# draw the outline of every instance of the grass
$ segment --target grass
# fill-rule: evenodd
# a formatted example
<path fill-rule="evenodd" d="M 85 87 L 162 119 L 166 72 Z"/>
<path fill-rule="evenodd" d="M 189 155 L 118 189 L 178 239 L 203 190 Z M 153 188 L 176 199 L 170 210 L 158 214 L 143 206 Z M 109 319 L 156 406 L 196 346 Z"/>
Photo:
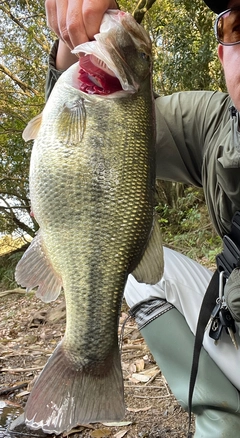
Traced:
<path fill-rule="evenodd" d="M 26 241 L 22 238 L 17 238 L 13 239 L 11 236 L 5 235 L 0 240 L 0 290 L 11 289 L 17 287 L 14 276 L 16 264 L 20 259 L 23 253 L 26 248 Z"/>
<path fill-rule="evenodd" d="M 14 251 L 17 250 L 27 243 L 29 241 L 22 237 L 16 238 L 14 238 L 10 235 L 6 235 L 1 238 L 0 239 L 0 256 Z"/>

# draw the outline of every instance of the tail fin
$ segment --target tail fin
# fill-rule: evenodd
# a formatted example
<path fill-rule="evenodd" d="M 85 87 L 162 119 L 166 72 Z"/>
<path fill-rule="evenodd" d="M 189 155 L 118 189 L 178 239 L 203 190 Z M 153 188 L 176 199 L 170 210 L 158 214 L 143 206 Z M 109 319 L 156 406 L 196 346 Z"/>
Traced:
<path fill-rule="evenodd" d="M 39 377 L 29 397 L 25 410 L 25 422 L 28 427 L 32 429 L 41 429 L 46 433 L 52 433 L 59 434 L 65 431 L 69 431 L 78 424 L 84 424 L 96 422 L 118 421 L 123 418 L 125 409 L 124 406 L 123 382 L 120 359 L 118 348 L 116 348 L 110 361 L 110 364 L 106 363 L 106 371 L 102 377 L 96 376 L 74 366 L 68 358 L 61 343 L 60 343 L 47 363 Z"/>

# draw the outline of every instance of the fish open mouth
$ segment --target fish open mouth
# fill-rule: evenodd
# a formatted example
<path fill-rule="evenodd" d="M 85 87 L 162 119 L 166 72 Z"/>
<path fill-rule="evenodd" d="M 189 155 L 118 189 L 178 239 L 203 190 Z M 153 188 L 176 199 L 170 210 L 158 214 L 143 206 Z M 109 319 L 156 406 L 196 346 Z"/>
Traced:
<path fill-rule="evenodd" d="M 80 90 L 88 94 L 106 95 L 117 92 L 122 90 L 121 84 L 119 80 L 112 71 L 108 68 L 106 64 L 95 56 L 91 54 L 80 58 L 79 62 L 80 68 L 79 74 L 80 86 Z"/>
<path fill-rule="evenodd" d="M 80 69 L 78 78 L 80 82 L 79 89 L 84 92 L 90 94 L 95 94 L 112 97 L 118 93 L 119 97 L 130 93 L 134 93 L 139 89 L 139 85 L 135 80 L 130 69 L 124 62 L 120 53 L 118 53 L 118 42 L 115 36 L 114 29 L 123 29 L 122 20 L 128 14 L 117 10 L 109 10 L 104 16 L 100 28 L 100 32 L 94 36 L 94 40 L 82 43 L 71 51 L 79 56 L 79 61 Z M 114 52 L 114 60 L 112 59 L 111 52 Z M 111 29 L 111 34 L 108 33 Z M 108 50 L 110 46 L 111 51 Z"/>

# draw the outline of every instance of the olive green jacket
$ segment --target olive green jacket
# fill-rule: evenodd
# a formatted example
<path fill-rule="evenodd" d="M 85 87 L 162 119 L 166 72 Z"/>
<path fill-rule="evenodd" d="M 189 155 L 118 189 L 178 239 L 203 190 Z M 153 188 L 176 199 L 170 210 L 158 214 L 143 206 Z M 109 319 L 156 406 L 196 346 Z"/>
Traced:
<path fill-rule="evenodd" d="M 229 95 L 225 93 L 205 91 L 194 91 L 192 92 L 181 92 L 166 96 L 156 98 L 155 102 L 156 106 L 157 147 L 156 174 L 159 179 L 188 183 L 199 187 L 203 187 L 208 208 L 211 219 L 218 233 L 222 236 L 230 231 L 231 222 L 234 212 L 240 209 L 240 135 L 238 128 L 239 114 L 232 115 L 229 109 L 232 105 Z M 46 97 L 48 97 L 56 81 L 62 72 L 55 69 L 55 57 L 58 43 L 56 42 L 50 55 L 49 69 L 46 84 Z"/>

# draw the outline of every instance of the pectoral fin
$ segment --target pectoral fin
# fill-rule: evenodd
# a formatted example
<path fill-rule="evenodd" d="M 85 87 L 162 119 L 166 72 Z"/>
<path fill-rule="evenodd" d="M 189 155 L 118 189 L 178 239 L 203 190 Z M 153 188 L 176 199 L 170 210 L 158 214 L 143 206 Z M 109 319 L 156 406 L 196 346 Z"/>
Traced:
<path fill-rule="evenodd" d="M 79 97 L 74 101 L 65 103 L 62 111 L 59 115 L 59 117 L 56 123 L 58 124 L 60 129 L 64 132 L 64 136 L 61 141 L 66 144 L 72 144 L 79 145 L 83 138 L 86 125 L 86 111 L 83 97 Z"/>
<path fill-rule="evenodd" d="M 40 113 L 30 121 L 24 130 L 22 136 L 25 141 L 34 140 L 36 137 L 40 128 L 42 121 L 42 113 Z"/>
<path fill-rule="evenodd" d="M 163 248 L 161 232 L 159 224 L 155 216 L 153 226 L 151 234 L 146 248 L 142 258 L 138 265 L 132 273 L 136 280 L 141 283 L 151 284 L 153 285 L 159 282 L 162 277 L 163 273 L 164 266 L 163 253 Z"/>
<path fill-rule="evenodd" d="M 55 300 L 58 296 L 61 290 L 62 286 L 61 278 L 57 275 L 52 266 L 50 261 L 47 256 L 45 251 L 40 232 L 39 232 L 30 245 L 17 265 L 15 275 L 16 280 L 22 287 L 26 287 L 28 291 L 38 286 L 36 293 L 36 296 L 45 302 L 50 302 Z"/>

